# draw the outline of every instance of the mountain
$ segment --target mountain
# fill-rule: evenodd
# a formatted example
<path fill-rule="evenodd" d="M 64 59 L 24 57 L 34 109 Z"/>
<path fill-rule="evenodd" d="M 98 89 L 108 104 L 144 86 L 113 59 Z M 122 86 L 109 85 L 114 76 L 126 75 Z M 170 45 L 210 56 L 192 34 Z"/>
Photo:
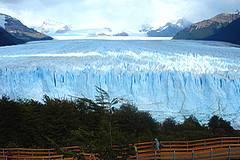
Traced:
<path fill-rule="evenodd" d="M 63 23 L 50 20 L 45 20 L 47 21 L 44 21 L 40 27 L 35 27 L 36 30 L 44 34 L 54 35 L 55 34 L 63 34 L 71 31 L 71 27 L 68 25 L 63 24 Z"/>
<path fill-rule="evenodd" d="M 140 27 L 142 28 L 138 31 L 141 32 L 148 32 L 152 30 L 154 28 L 150 25 L 148 24 L 144 24 Z"/>
<path fill-rule="evenodd" d="M 65 33 L 71 31 L 71 28 L 67 25 L 64 26 L 64 27 L 57 30 L 56 33 Z"/>
<path fill-rule="evenodd" d="M 16 38 L 10 34 L 1 27 L 0 28 L 0 46 L 4 46 L 11 45 L 21 44 L 25 42 L 21 40 Z"/>
<path fill-rule="evenodd" d="M 184 19 L 179 19 L 176 23 L 172 24 L 174 23 L 168 23 L 165 25 L 155 30 L 151 30 L 147 32 L 147 35 L 150 37 L 171 37 L 175 36 L 175 34 L 182 30 L 191 25 L 191 22 L 188 21 Z"/>
<path fill-rule="evenodd" d="M 224 28 L 222 29 L 214 35 L 207 37 L 206 40 L 222 41 L 238 44 L 240 45 L 240 18 L 238 18 L 238 19 L 234 21 Z"/>
<path fill-rule="evenodd" d="M 183 30 L 177 33 L 174 37 L 174 39 L 181 39 L 200 40 L 206 40 L 210 37 L 216 34 L 226 27 L 231 23 L 237 19 L 240 18 L 240 14 L 238 13 L 222 13 L 210 19 L 199 22 L 191 25 L 190 27 Z"/>
<path fill-rule="evenodd" d="M 113 36 L 129 36 L 129 34 L 125 32 L 121 32 L 121 33 L 114 34 Z"/>
<path fill-rule="evenodd" d="M 19 20 L 8 15 L 2 14 L 0 12 L 0 24 L 2 28 L 3 28 L 12 35 L 18 39 L 19 39 L 25 42 L 33 41 L 44 40 L 51 40 L 52 38 L 44 34 L 40 33 L 35 30 L 31 28 L 29 28 L 20 22 Z"/>

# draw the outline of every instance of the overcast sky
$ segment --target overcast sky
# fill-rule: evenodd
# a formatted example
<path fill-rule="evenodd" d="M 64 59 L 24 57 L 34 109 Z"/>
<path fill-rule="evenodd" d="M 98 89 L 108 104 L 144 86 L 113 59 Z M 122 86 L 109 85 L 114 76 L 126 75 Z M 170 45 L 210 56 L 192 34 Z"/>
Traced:
<path fill-rule="evenodd" d="M 193 22 L 212 17 L 218 13 L 235 11 L 240 5 L 240 0 L 0 0 L 0 12 L 13 16 L 21 20 L 25 24 L 29 26 L 35 26 L 40 25 L 44 20 L 49 19 L 71 25 L 74 29 L 89 28 L 96 28 L 109 27 L 115 29 L 122 30 L 139 28 L 143 24 L 148 23 L 155 27 L 163 25 L 167 22 L 171 22 L 183 17 Z"/>

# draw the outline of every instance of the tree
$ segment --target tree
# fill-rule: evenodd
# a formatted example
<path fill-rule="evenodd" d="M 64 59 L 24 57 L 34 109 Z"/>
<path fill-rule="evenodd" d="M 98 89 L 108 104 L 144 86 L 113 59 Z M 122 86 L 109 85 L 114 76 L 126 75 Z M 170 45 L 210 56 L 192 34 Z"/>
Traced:
<path fill-rule="evenodd" d="M 230 132 L 234 131 L 233 127 L 232 127 L 230 122 L 225 120 L 222 118 L 215 115 L 209 120 L 208 124 L 209 128 L 209 129 L 213 131 L 215 135 L 216 133 L 218 134 L 219 132 L 219 134 L 223 132 L 227 132 L 232 133 Z"/>
<path fill-rule="evenodd" d="M 153 138 L 153 137 L 157 136 L 158 130 L 158 124 L 152 117 L 150 113 L 146 112 L 140 111 L 132 104 L 126 103 L 127 104 L 122 104 L 120 108 L 115 111 L 113 115 L 113 122 L 115 127 L 114 137 L 116 138 L 115 141 L 119 143 L 121 142 L 124 144 L 132 143 L 138 141 L 148 140 Z"/>
<path fill-rule="evenodd" d="M 166 118 L 162 124 L 161 129 L 162 127 L 163 131 L 167 132 L 168 131 L 175 131 L 176 127 L 176 121 L 172 118 Z"/>
<path fill-rule="evenodd" d="M 118 99 L 116 98 L 110 99 L 110 97 L 108 93 L 104 90 L 101 88 L 97 86 L 96 85 L 96 90 L 98 93 L 98 95 L 96 97 L 96 104 L 97 104 L 108 111 L 109 113 L 109 127 L 110 141 L 110 145 L 112 149 L 112 115 L 114 111 L 114 104 L 115 106 L 118 102 Z"/>
<path fill-rule="evenodd" d="M 197 119 L 197 118 L 192 115 L 190 117 L 186 118 L 185 119 L 182 125 L 183 128 L 189 130 L 199 130 L 203 128 Z"/>

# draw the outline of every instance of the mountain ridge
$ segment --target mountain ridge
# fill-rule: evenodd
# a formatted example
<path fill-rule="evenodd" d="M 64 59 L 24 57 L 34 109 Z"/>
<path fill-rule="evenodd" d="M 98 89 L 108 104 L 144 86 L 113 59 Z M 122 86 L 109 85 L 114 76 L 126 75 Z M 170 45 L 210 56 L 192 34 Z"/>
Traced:
<path fill-rule="evenodd" d="M 234 21 L 224 28 L 223 28 L 218 32 L 214 35 L 207 37 L 206 40 L 214 40 L 227 42 L 234 43 L 240 45 L 240 18 L 238 18 L 238 19 Z"/>
<path fill-rule="evenodd" d="M 171 23 L 169 22 L 167 23 L 163 26 L 155 30 L 150 30 L 147 32 L 147 36 L 150 37 L 171 37 L 175 36 L 175 34 L 187 27 L 191 25 L 191 22 L 187 21 L 189 20 L 184 19 L 180 19 L 175 23 Z"/>
<path fill-rule="evenodd" d="M 43 21 L 42 25 L 38 27 L 33 27 L 39 32 L 45 34 L 53 35 L 56 34 L 63 34 L 71 31 L 72 30 L 70 25 L 67 25 L 63 23 L 51 20 L 47 20 Z"/>
<path fill-rule="evenodd" d="M 0 36 L 1 34 L 0 39 L 0 46 L 15 45 L 19 44 L 23 44 L 25 42 L 21 40 L 16 38 L 6 31 L 1 27 L 0 28 Z"/>
<path fill-rule="evenodd" d="M 31 28 L 29 28 L 22 23 L 22 22 L 15 18 L 5 14 L 0 13 L 1 19 L 1 27 L 4 29 L 13 36 L 25 42 L 33 41 L 46 40 L 52 40 L 53 38 L 44 34 L 40 33 L 35 30 Z"/>
<path fill-rule="evenodd" d="M 222 29 L 226 27 L 231 23 L 237 19 L 240 18 L 240 14 L 238 13 L 221 13 L 209 19 L 201 21 L 191 25 L 191 26 L 179 32 L 175 35 L 173 39 L 177 39 L 196 40 L 206 40 L 210 39 L 208 37 L 212 36 L 217 33 Z"/>

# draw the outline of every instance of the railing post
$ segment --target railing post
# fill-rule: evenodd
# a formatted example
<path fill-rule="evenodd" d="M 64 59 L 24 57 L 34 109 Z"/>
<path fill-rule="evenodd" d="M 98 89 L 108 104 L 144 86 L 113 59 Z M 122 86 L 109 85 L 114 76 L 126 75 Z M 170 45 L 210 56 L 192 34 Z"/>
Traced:
<path fill-rule="evenodd" d="M 173 160 L 176 160 L 176 153 L 174 149 L 173 156 Z"/>
<path fill-rule="evenodd" d="M 213 149 L 211 147 L 210 152 L 210 159 L 214 158 L 212 157 L 212 153 Z"/>
<path fill-rule="evenodd" d="M 6 159 L 7 159 L 5 155 L 5 149 L 3 147 L 3 158 Z"/>
<path fill-rule="evenodd" d="M 17 149 L 17 160 L 19 157 L 19 150 L 21 149 Z"/>
<path fill-rule="evenodd" d="M 229 145 L 228 156 L 228 160 L 231 160 L 231 147 Z"/>
<path fill-rule="evenodd" d="M 194 160 L 194 150 L 192 150 L 192 160 Z"/>
<path fill-rule="evenodd" d="M 156 160 L 156 150 L 154 150 L 154 160 Z"/>
<path fill-rule="evenodd" d="M 48 157 L 49 155 L 48 159 L 50 160 L 50 150 L 48 148 Z"/>

